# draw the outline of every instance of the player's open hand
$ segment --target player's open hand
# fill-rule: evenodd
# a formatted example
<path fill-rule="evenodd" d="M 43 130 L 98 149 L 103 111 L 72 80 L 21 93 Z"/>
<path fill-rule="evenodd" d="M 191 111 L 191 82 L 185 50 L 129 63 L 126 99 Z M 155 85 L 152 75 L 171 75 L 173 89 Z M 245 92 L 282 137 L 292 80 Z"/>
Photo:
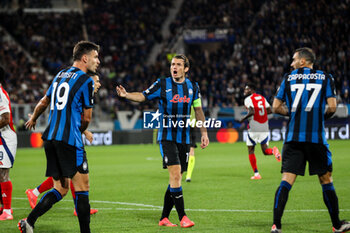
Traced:
<path fill-rule="evenodd" d="M 87 130 L 86 130 L 83 132 L 87 140 L 91 143 L 92 143 L 93 139 L 93 133 Z"/>
<path fill-rule="evenodd" d="M 200 145 L 202 149 L 206 148 L 209 144 L 209 139 L 207 135 L 203 135 L 201 138 L 201 145 Z"/>
<path fill-rule="evenodd" d="M 33 120 L 33 116 L 32 114 L 28 114 L 29 118 L 29 119 L 25 124 L 26 129 L 31 130 L 31 129 L 35 129 L 36 121 Z"/>
<path fill-rule="evenodd" d="M 127 92 L 123 86 L 119 85 L 120 86 L 116 86 L 116 89 L 118 96 L 125 98 L 127 94 Z"/>

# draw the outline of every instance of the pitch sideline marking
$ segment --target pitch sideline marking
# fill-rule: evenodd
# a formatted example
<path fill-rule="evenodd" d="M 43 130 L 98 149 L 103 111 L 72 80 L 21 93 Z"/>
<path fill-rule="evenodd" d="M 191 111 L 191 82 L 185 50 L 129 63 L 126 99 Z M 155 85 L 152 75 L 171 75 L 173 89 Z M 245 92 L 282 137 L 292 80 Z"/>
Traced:
<path fill-rule="evenodd" d="M 135 206 L 146 207 L 150 207 L 148 208 L 97 208 L 100 210 L 120 210 L 141 211 L 158 211 L 162 209 L 164 207 L 160 206 L 157 206 L 145 204 L 136 203 L 120 202 L 108 201 L 90 200 L 90 203 L 116 204 L 125 205 Z M 273 211 L 271 210 L 248 210 L 240 209 L 242 210 L 236 209 L 186 209 L 186 211 L 205 212 L 237 212 L 258 213 L 267 213 Z M 326 212 L 329 210 L 325 209 L 302 209 L 298 210 L 285 210 L 285 212 Z M 11 199 L 22 200 L 27 200 L 27 198 L 22 198 L 14 197 Z M 350 212 L 350 209 L 339 209 L 339 211 Z M 65 207 L 61 207 L 57 209 L 73 209 L 71 208 Z M 61 200 L 64 202 L 72 202 L 72 200 Z M 15 209 L 29 209 L 27 208 L 12 208 Z"/>

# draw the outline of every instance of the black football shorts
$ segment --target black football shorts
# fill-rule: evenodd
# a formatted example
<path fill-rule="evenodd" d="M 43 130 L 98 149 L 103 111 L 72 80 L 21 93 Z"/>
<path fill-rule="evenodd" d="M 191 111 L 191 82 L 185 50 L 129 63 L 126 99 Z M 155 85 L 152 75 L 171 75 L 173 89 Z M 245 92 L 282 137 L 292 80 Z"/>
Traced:
<path fill-rule="evenodd" d="M 325 145 L 321 144 L 305 142 L 288 142 L 284 144 L 282 154 L 282 165 L 281 172 L 287 172 L 295 174 L 304 176 L 306 164 L 307 161 L 309 165 L 309 175 L 322 175 L 329 171 L 332 172 L 332 164 L 330 156 L 330 153 Z"/>
<path fill-rule="evenodd" d="M 188 162 L 188 158 L 190 149 L 190 145 L 186 144 L 182 144 L 171 141 L 164 141 L 166 140 L 159 142 L 160 146 L 160 150 L 163 160 L 163 168 L 167 168 L 167 166 L 174 165 L 181 165 L 181 172 L 183 172 L 187 171 Z"/>
<path fill-rule="evenodd" d="M 86 152 L 82 149 L 70 145 L 64 142 L 53 140 L 44 141 L 44 145 L 47 161 L 46 176 L 51 176 L 57 179 L 63 177 L 71 178 L 78 172 L 84 174 L 88 174 L 89 172 L 88 168 L 88 164 L 86 156 Z"/>

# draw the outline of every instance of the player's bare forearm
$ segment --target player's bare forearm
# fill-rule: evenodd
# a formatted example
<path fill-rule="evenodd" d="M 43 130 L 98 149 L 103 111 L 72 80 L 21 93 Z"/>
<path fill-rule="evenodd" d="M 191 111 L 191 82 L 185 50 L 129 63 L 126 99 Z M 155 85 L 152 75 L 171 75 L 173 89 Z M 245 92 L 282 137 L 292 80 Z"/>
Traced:
<path fill-rule="evenodd" d="M 83 113 L 81 121 L 80 131 L 83 132 L 87 129 L 92 117 L 92 108 L 89 108 L 85 109 L 84 107 L 83 112 Z"/>
<path fill-rule="evenodd" d="M 127 93 L 126 97 L 125 98 L 132 101 L 137 102 L 144 102 L 146 99 L 144 95 L 140 92 L 134 92 L 130 93 Z"/>
<path fill-rule="evenodd" d="M 48 106 L 50 102 L 50 99 L 46 96 L 44 96 L 35 107 L 33 114 L 28 114 L 30 118 L 25 124 L 25 127 L 30 130 L 31 129 L 35 129 L 36 121 L 41 114 L 45 111 Z"/>
<path fill-rule="evenodd" d="M 83 121 L 81 122 L 80 131 L 83 132 L 88 128 L 89 122 L 85 121 Z"/>
<path fill-rule="evenodd" d="M 197 121 L 200 121 L 204 123 L 205 119 L 204 113 L 201 107 L 196 107 L 194 108 L 195 112 L 195 116 Z M 203 126 L 200 129 L 202 137 L 203 135 L 207 135 L 207 129 Z M 203 125 L 205 124 L 201 124 Z"/>
<path fill-rule="evenodd" d="M 120 85 L 116 87 L 116 89 L 118 96 L 122 97 L 135 102 L 142 102 L 146 100 L 145 96 L 140 92 L 136 92 L 128 93 L 123 86 Z"/>
<path fill-rule="evenodd" d="M 1 114 L 0 119 L 0 129 L 4 127 L 10 123 L 10 113 L 8 112 Z"/>
<path fill-rule="evenodd" d="M 34 121 L 36 121 L 38 118 L 47 108 L 49 106 L 50 100 L 47 96 L 44 96 L 39 102 L 36 106 L 32 115 L 31 118 Z"/>
<path fill-rule="evenodd" d="M 282 101 L 276 98 L 275 98 L 273 102 L 272 108 L 272 112 L 278 114 L 285 116 L 289 116 L 289 113 L 287 108 L 283 103 Z"/>
<path fill-rule="evenodd" d="M 204 125 L 203 123 L 201 128 L 200 126 L 201 138 L 201 145 L 200 145 L 202 149 L 206 148 L 209 144 L 209 140 L 207 130 L 204 126 Z M 204 123 L 205 119 L 204 113 L 202 109 L 202 107 L 194 107 L 196 120 L 198 121 L 202 121 Z"/>
<path fill-rule="evenodd" d="M 337 106 L 336 99 L 337 98 L 332 97 L 330 98 L 328 98 L 327 101 L 328 106 L 325 113 L 325 116 L 324 116 L 326 120 L 330 118 L 335 114 Z"/>

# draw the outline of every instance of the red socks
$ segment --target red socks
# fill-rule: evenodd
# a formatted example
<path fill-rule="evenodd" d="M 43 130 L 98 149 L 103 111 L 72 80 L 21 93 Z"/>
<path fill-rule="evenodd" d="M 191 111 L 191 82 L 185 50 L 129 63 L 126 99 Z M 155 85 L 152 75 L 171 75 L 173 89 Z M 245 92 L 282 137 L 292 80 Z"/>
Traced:
<path fill-rule="evenodd" d="M 42 193 L 53 188 L 53 179 L 52 177 L 48 177 L 42 184 L 37 187 L 38 191 L 41 193 Z"/>
<path fill-rule="evenodd" d="M 6 209 L 11 209 L 12 193 L 13 188 L 12 183 L 11 181 L 6 181 L 8 182 L 4 182 L 0 183 L 1 185 L 1 190 L 2 202 L 5 210 Z"/>
<path fill-rule="evenodd" d="M 72 181 L 70 181 L 70 188 L 72 195 L 74 201 L 76 197 L 75 192 L 75 191 Z"/>
<path fill-rule="evenodd" d="M 255 154 L 249 154 L 249 158 L 252 168 L 254 172 L 258 172 L 256 161 L 256 159 Z"/>
<path fill-rule="evenodd" d="M 37 188 L 40 193 L 44 192 L 53 188 L 53 179 L 52 177 L 48 177 L 42 184 L 37 187 L 39 188 Z M 75 191 L 72 181 L 70 181 L 70 187 L 73 198 L 74 200 L 75 198 Z"/>

